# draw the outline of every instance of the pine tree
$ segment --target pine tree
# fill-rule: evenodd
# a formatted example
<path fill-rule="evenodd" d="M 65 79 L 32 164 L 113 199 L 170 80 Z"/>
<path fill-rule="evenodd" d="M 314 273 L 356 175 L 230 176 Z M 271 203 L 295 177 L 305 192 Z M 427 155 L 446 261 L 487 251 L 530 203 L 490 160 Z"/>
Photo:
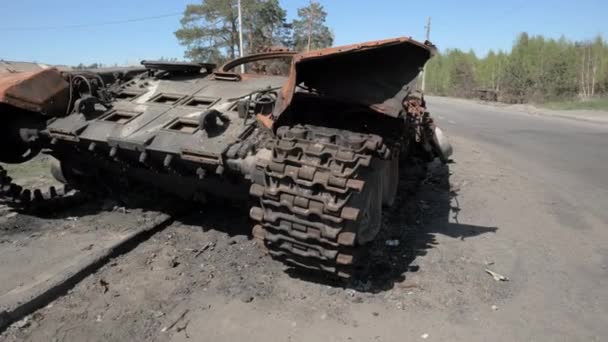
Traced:
<path fill-rule="evenodd" d="M 220 62 L 237 57 L 239 49 L 238 28 L 238 17 L 237 0 L 204 0 L 199 4 L 188 4 L 181 20 L 182 27 L 174 33 L 181 44 L 186 46 L 185 56 L 191 60 Z M 245 49 L 247 53 L 254 53 L 260 51 L 265 47 L 281 44 L 289 34 L 289 26 L 286 22 L 286 11 L 280 7 L 278 0 L 242 0 L 242 14 L 245 19 L 243 25 L 244 36 L 249 38 Z"/>
<path fill-rule="evenodd" d="M 322 5 L 317 2 L 311 1 L 308 6 L 298 9 L 298 19 L 293 21 L 293 37 L 294 47 L 296 51 L 306 51 L 328 47 L 333 44 L 333 35 L 330 30 L 325 24 L 327 14 L 324 10 Z"/>

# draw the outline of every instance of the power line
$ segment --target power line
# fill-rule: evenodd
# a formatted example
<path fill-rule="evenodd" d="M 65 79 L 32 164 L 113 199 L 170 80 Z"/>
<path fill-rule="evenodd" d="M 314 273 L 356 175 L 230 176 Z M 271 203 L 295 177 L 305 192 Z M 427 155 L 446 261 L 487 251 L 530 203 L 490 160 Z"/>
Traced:
<path fill-rule="evenodd" d="M 94 23 L 76 24 L 65 25 L 57 26 L 49 26 L 27 27 L 0 27 L 0 31 L 33 31 L 50 30 L 73 29 L 104 26 L 123 24 L 146 21 L 179 16 L 183 15 L 183 12 L 176 12 L 174 13 L 162 14 L 160 15 L 134 18 L 119 20 L 110 21 Z"/>

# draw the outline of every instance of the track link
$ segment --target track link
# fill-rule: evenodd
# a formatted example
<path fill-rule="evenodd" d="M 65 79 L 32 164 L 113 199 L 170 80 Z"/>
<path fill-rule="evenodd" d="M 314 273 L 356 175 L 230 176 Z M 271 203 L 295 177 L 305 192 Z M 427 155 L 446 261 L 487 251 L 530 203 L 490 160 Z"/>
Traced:
<path fill-rule="evenodd" d="M 299 125 L 294 127 L 280 127 L 277 131 L 277 138 L 271 142 L 272 160 L 265 165 L 260 166 L 264 175 L 264 184 L 252 184 L 250 194 L 259 199 L 259 206 L 253 206 L 249 214 L 256 223 L 253 230 L 254 237 L 261 241 L 272 256 L 292 266 L 327 272 L 342 278 L 352 277 L 358 256 L 357 240 L 363 229 L 367 229 L 363 213 L 367 209 L 364 198 L 370 191 L 365 188 L 375 186 L 370 180 L 376 172 L 372 166 L 374 158 L 388 158 L 391 154 L 380 136 L 320 127 Z"/>

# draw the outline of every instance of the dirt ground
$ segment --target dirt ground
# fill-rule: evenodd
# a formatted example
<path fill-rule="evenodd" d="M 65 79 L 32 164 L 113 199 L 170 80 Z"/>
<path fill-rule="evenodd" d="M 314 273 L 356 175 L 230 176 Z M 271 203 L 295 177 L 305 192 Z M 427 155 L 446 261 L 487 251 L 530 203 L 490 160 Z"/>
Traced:
<path fill-rule="evenodd" d="M 484 270 L 486 260 L 471 260 L 465 248 L 459 246 L 464 239 L 495 233 L 497 227 L 468 225 L 451 222 L 458 215 L 457 190 L 449 185 L 450 170 L 442 164 L 431 164 L 428 175 L 414 193 L 404 185 L 397 202 L 384 217 L 385 229 L 370 249 L 366 275 L 345 284 L 314 275 L 295 272 L 272 260 L 249 237 L 250 224 L 246 209 L 230 209 L 212 206 L 182 218 L 132 251 L 114 260 L 78 285 L 65 296 L 10 328 L 3 336 L 7 340 L 63 341 L 84 340 L 177 340 L 192 337 L 197 340 L 233 340 L 238 336 L 256 336 L 263 340 L 273 336 L 277 340 L 307 340 L 316 337 L 305 329 L 308 324 L 323 323 L 329 327 L 336 324 L 345 339 L 356 339 L 363 325 L 386 322 L 386 318 L 406 312 L 441 310 L 455 319 L 473 308 L 491 311 L 491 307 L 508 298 L 513 283 L 496 282 Z M 419 261 L 438 245 L 437 233 L 450 233 L 460 257 L 420 268 Z M 274 329 L 262 328 L 255 318 L 272 319 L 285 321 Z M 198 320 L 205 321 L 205 326 L 217 328 L 200 335 Z M 313 333 L 328 337 L 335 331 L 331 329 Z M 45 223 L 29 217 L 29 227 Z M 244 322 L 236 318 L 244 314 Z"/>
<path fill-rule="evenodd" d="M 454 163 L 445 166 L 435 162 L 415 192 L 403 184 L 396 204 L 385 213 L 383 232 L 370 247 L 364 276 L 345 283 L 290 270 L 266 256 L 251 238 L 247 210 L 210 205 L 183 217 L 127 253 L 116 258 L 49 305 L 13 325 L 0 335 L 0 340 L 13 341 L 312 341 L 385 341 L 430 340 L 504 341 L 523 340 L 575 340 L 602 341 L 608 336 L 605 320 L 607 312 L 606 269 L 588 270 L 579 263 L 604 263 L 602 251 L 590 250 L 582 254 L 568 251 L 568 243 L 575 240 L 574 233 L 560 235 L 559 241 L 547 242 L 543 226 L 562 234 L 553 202 L 547 202 L 551 185 L 544 183 L 518 164 L 507 162 L 486 144 L 453 133 L 450 138 L 455 148 Z M 44 219 L 28 218 L 28 229 L 44 224 Z M 504 276 L 503 280 L 495 280 L 488 270 Z"/>

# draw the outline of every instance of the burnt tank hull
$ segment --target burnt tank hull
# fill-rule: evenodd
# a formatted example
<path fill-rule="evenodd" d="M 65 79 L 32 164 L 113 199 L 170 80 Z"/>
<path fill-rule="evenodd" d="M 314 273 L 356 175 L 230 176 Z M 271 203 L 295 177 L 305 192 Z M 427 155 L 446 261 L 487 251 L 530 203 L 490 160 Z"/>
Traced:
<path fill-rule="evenodd" d="M 373 239 L 380 229 L 383 206 L 390 206 L 396 194 L 400 165 L 412 160 L 448 159 L 451 149 L 427 112 L 423 96 L 414 89 L 418 72 L 433 53 L 434 47 L 405 37 L 296 54 L 282 51 L 250 56 L 229 63 L 216 70 L 212 64 L 144 62 L 142 68 L 63 72 L 47 70 L 0 80 L 0 107 L 7 141 L 20 147 L 17 152 L 4 149 L 0 154 L 0 162 L 22 162 L 42 150 L 60 160 L 56 172 L 63 181 L 86 192 L 126 193 L 145 188 L 156 189 L 188 200 L 204 202 L 211 195 L 245 203 L 253 199 L 250 215 L 253 222 L 252 234 L 272 256 L 296 267 L 322 271 L 349 278 L 356 268 L 360 247 Z M 289 75 L 243 74 L 232 72 L 240 64 L 287 58 L 291 60 Z M 3 192 L 18 201 L 29 201 L 23 188 Z"/>

